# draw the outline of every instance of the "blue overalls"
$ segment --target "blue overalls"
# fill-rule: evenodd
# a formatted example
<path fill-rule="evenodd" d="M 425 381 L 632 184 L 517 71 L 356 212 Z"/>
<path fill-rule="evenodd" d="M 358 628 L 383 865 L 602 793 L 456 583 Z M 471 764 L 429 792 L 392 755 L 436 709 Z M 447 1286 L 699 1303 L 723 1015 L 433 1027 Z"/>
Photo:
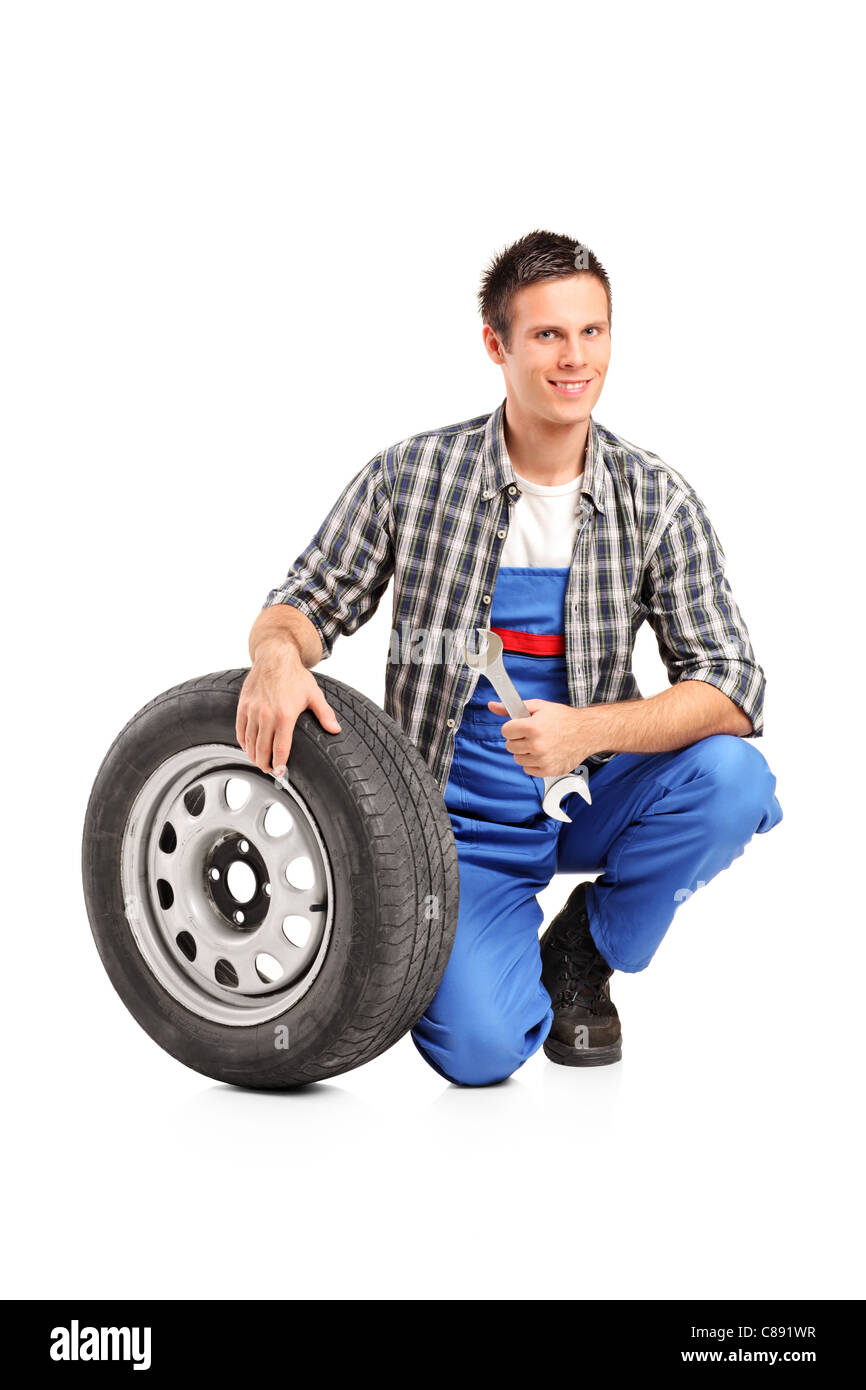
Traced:
<path fill-rule="evenodd" d="M 619 754 L 590 771 L 591 806 L 574 792 L 561 803 L 572 824 L 549 818 L 542 809 L 543 779 L 529 776 L 506 748 L 501 729 L 508 717 L 488 710 L 487 703 L 499 697 L 482 674 L 462 715 L 444 797 L 456 838 L 460 871 L 460 905 L 455 943 L 437 994 L 411 1034 L 416 1046 L 435 1071 L 457 1084 L 482 1085 L 507 1078 L 541 1046 L 553 1020 L 550 996 L 542 985 L 538 934 L 543 915 L 536 896 L 557 872 L 584 875 L 605 871 L 586 891 L 592 938 L 610 966 L 629 973 L 645 969 L 657 949 L 679 904 L 737 858 L 754 833 L 766 833 L 782 819 L 774 775 L 754 743 L 737 736 L 716 734 L 683 749 L 655 754 Z M 562 634 L 568 568 L 505 567 L 498 569 L 489 625 L 534 634 Z M 565 655 L 531 655 L 505 650 L 503 663 L 521 696 L 570 704 Z"/>

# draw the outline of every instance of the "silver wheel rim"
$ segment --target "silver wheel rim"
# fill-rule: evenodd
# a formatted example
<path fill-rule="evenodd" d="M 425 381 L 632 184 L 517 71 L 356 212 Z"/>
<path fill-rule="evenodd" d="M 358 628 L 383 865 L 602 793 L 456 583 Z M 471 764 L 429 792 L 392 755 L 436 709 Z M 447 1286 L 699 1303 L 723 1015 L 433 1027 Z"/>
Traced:
<path fill-rule="evenodd" d="M 323 838 L 309 807 L 287 778 L 278 782 L 255 767 L 236 745 L 208 744 L 185 749 L 160 764 L 140 790 L 127 821 L 121 845 L 121 878 L 126 916 L 141 954 L 159 983 L 182 1005 L 214 1023 L 250 1027 L 287 1011 L 310 989 L 328 950 L 333 912 L 333 874 Z"/>

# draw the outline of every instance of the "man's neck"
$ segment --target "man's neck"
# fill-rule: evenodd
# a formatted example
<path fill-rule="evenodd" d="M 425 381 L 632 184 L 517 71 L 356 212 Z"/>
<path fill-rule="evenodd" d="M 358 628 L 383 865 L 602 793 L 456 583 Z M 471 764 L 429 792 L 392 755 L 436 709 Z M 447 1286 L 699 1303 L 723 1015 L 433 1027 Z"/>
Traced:
<path fill-rule="evenodd" d="M 508 399 L 503 414 L 503 428 L 506 448 L 514 471 L 527 480 L 543 486 L 556 486 L 574 480 L 584 471 L 590 423 L 589 418 L 571 425 L 559 425 L 543 420 L 536 416 L 526 416 Z"/>

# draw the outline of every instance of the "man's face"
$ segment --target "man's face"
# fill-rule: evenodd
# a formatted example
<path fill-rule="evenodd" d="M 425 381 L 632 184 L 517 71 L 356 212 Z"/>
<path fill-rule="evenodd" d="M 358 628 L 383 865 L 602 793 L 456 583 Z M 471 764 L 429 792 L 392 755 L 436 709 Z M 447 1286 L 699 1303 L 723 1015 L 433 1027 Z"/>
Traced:
<path fill-rule="evenodd" d="M 489 325 L 484 325 L 483 336 L 490 357 L 503 366 L 508 396 L 524 410 L 541 416 L 553 423 L 574 424 L 588 418 L 603 388 L 611 351 L 607 301 L 603 285 L 596 277 L 584 274 L 534 283 L 519 290 L 513 298 L 511 343 L 507 353 Z"/>

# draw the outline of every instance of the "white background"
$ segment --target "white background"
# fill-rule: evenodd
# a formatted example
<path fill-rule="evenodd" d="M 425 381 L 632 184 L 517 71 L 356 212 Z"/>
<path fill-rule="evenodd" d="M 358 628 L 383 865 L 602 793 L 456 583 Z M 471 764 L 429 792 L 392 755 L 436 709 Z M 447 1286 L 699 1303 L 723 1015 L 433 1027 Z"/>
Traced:
<path fill-rule="evenodd" d="M 0 44 L 5 647 L 3 787 L 5 908 L 3 941 L 5 1290 L 8 1296 L 494 1298 L 861 1297 L 863 995 L 861 602 L 863 561 L 861 112 L 853 11 L 843 4 L 549 5 L 497 2 L 307 7 L 261 3 L 32 3 L 4 8 Z M 247 635 L 257 613 L 346 481 L 385 444 L 495 408 L 505 387 L 483 349 L 475 296 L 483 268 L 496 251 L 534 227 L 565 233 L 594 248 L 613 280 L 613 360 L 595 419 L 679 469 L 703 497 L 728 556 L 728 574 L 768 680 L 762 750 L 775 774 L 785 820 L 683 905 L 650 968 L 612 981 L 625 1035 L 622 1065 L 586 1072 L 554 1067 L 539 1053 L 507 1084 L 482 1091 L 448 1087 L 405 1040 L 367 1068 L 296 1094 L 256 1095 L 212 1083 L 163 1054 L 122 1007 L 94 949 L 80 890 L 80 833 L 90 785 L 115 733 L 153 695 L 192 676 L 248 664 Z M 382 701 L 391 593 L 373 620 L 321 667 Z M 645 696 L 667 685 L 651 631 L 642 630 L 635 669 Z M 541 898 L 548 920 L 577 881 L 560 877 Z"/>

